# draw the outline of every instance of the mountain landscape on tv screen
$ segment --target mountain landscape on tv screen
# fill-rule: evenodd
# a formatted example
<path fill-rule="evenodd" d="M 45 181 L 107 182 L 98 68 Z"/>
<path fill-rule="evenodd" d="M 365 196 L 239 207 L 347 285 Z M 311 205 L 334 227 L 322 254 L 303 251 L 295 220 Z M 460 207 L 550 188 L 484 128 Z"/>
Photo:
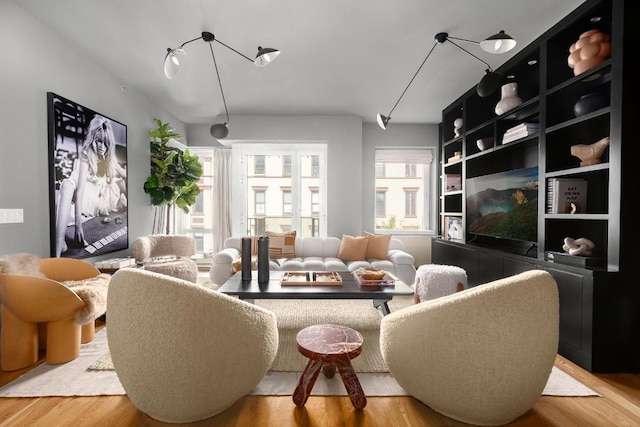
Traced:
<path fill-rule="evenodd" d="M 535 184 L 530 182 L 525 186 L 498 190 L 489 188 L 467 196 L 467 213 L 468 229 L 470 233 L 497 237 L 531 241 L 537 241 L 537 212 L 538 190 L 536 180 Z"/>

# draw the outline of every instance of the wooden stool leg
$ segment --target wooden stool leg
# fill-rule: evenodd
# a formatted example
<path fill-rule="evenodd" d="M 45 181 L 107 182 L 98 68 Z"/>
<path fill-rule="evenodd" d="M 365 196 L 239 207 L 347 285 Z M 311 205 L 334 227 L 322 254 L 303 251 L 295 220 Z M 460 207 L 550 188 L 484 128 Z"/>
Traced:
<path fill-rule="evenodd" d="M 299 407 L 304 406 L 311 392 L 319 373 L 324 363 L 320 360 L 314 360 L 310 359 L 307 364 L 304 371 L 301 376 L 292 398 L 294 403 Z"/>
<path fill-rule="evenodd" d="M 329 363 L 325 363 L 323 366 L 323 372 L 326 378 L 333 378 L 335 374 L 336 370 L 336 368 L 335 364 Z"/>
<path fill-rule="evenodd" d="M 358 378 L 349 360 L 345 360 L 343 361 L 337 362 L 337 367 L 350 399 L 355 409 L 362 409 L 366 406 L 367 400 Z"/>

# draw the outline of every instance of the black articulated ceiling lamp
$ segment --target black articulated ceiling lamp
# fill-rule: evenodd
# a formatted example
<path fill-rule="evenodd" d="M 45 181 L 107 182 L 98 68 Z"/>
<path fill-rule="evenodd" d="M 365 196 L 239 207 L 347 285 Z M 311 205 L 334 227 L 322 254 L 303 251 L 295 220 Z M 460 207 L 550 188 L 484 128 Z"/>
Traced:
<path fill-rule="evenodd" d="M 438 44 L 442 44 L 448 42 L 460 49 L 479 61 L 486 65 L 485 75 L 478 84 L 476 88 L 478 95 L 482 97 L 486 97 L 492 94 L 499 87 L 502 80 L 502 75 L 492 70 L 488 63 L 464 48 L 452 40 L 477 44 L 487 52 L 497 54 L 509 51 L 515 47 L 516 41 L 502 30 L 500 32 L 480 42 L 471 40 L 454 37 L 445 32 L 440 32 L 435 35 L 435 42 L 429 51 L 427 55 L 390 111 L 386 116 L 381 114 L 377 114 L 377 122 L 382 129 L 386 130 L 388 123 L 391 119 L 391 115 L 402 98 Z"/>
<path fill-rule="evenodd" d="M 258 67 L 263 67 L 271 63 L 280 54 L 280 50 L 268 48 L 259 47 L 254 60 L 215 38 L 214 34 L 210 32 L 204 31 L 201 36 L 183 43 L 179 47 L 172 49 L 168 47 L 164 62 L 164 71 L 165 75 L 168 79 L 172 79 L 176 77 L 186 61 L 187 56 L 184 47 L 187 44 L 200 39 L 209 43 L 211 53 L 225 109 L 226 117 L 226 123 L 221 123 L 213 124 L 210 129 L 211 135 L 217 139 L 223 139 L 227 137 L 229 133 L 228 122 L 229 124 L 229 115 L 225 98 L 214 52 L 212 45 L 213 40 L 218 43 L 253 63 Z"/>

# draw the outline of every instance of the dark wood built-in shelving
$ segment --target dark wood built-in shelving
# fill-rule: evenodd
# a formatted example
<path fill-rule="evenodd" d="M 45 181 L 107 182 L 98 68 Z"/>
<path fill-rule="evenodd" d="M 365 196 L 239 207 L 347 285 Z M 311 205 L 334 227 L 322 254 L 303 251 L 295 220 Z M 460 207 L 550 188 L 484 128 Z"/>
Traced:
<path fill-rule="evenodd" d="M 497 69 L 504 77 L 503 83 L 517 82 L 522 104 L 498 116 L 494 109 L 500 98 L 500 91 L 483 98 L 472 87 L 443 110 L 440 132 L 441 179 L 447 174 L 461 174 L 463 187 L 461 192 L 447 192 L 440 188 L 440 236 L 446 236 L 446 219 L 451 216 L 460 217 L 465 231 L 464 241 L 451 242 L 441 238 L 433 239 L 432 258 L 434 263 L 459 265 L 467 269 L 470 285 L 474 285 L 529 269 L 544 269 L 553 274 L 559 286 L 561 318 L 559 350 L 561 354 L 589 370 L 603 372 L 640 372 L 640 282 L 630 268 L 637 248 L 631 246 L 631 237 L 637 235 L 637 221 L 632 216 L 637 173 L 632 174 L 632 156 L 629 150 L 623 156 L 623 147 L 637 143 L 638 111 L 631 86 L 636 84 L 630 59 L 623 61 L 623 45 L 631 49 L 632 25 L 629 0 L 588 0 Z M 468 232 L 465 181 L 471 178 L 534 166 L 538 167 L 537 241 L 527 242 L 478 236 Z M 583 32 L 596 28 L 611 36 L 612 54 L 603 62 L 576 77 L 568 64 L 569 47 Z M 552 178 L 581 178 L 587 181 L 587 204 L 576 214 L 546 213 L 547 180 Z M 594 263 L 578 267 L 550 261 L 550 252 L 563 252 L 564 237 L 587 238 L 595 242 Z M 580 166 L 580 159 L 571 154 L 571 147 L 579 144 L 590 145 L 606 137 L 610 140 L 599 164 Z M 574 106 L 581 96 L 597 91 L 609 103 L 596 110 L 576 117 Z M 527 136 L 507 143 L 501 142 L 505 131 L 523 122 L 538 124 Z M 494 147 L 480 151 L 475 142 L 482 138 L 494 138 Z M 453 122 L 462 117 L 464 125 L 459 136 L 455 136 Z M 459 161 L 446 163 L 457 150 L 462 153 Z"/>

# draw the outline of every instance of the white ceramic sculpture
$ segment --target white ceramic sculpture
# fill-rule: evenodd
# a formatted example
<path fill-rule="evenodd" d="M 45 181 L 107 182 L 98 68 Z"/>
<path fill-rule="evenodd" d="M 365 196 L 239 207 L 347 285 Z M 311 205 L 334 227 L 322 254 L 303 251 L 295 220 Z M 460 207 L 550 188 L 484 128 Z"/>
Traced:
<path fill-rule="evenodd" d="M 582 238 L 574 239 L 567 236 L 564 240 L 563 250 L 571 255 L 586 256 L 591 256 L 593 252 L 595 245 L 593 242 L 586 238 Z"/>
<path fill-rule="evenodd" d="M 454 120 L 454 133 L 455 137 L 457 137 L 461 136 L 461 130 L 463 126 L 463 120 L 462 118 L 458 118 Z"/>
<path fill-rule="evenodd" d="M 501 91 L 501 100 L 496 104 L 495 111 L 496 115 L 500 115 L 523 103 L 522 99 L 518 95 L 518 82 L 512 82 L 506 84 L 502 86 Z"/>

